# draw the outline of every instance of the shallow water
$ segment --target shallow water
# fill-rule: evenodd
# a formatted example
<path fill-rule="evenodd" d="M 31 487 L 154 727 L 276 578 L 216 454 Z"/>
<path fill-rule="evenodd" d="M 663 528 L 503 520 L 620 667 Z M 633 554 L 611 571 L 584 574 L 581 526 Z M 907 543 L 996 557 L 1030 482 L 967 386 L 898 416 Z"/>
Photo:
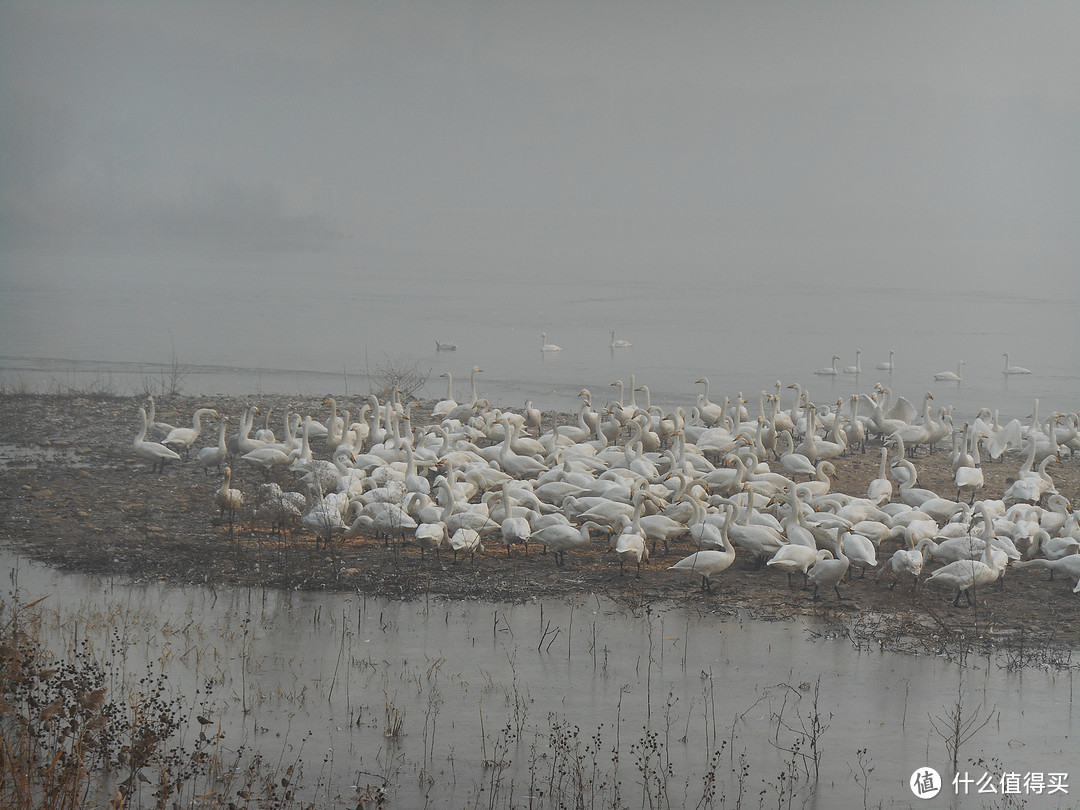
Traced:
<path fill-rule="evenodd" d="M 1042 413 L 1080 408 L 1080 298 L 1074 290 L 1024 288 L 1023 294 L 949 288 L 946 273 L 929 285 L 901 276 L 881 287 L 880 276 L 815 282 L 809 273 L 796 283 L 773 284 L 753 267 L 730 267 L 707 273 L 687 268 L 628 269 L 621 277 L 594 277 L 567 269 L 538 273 L 437 255 L 372 265 L 343 249 L 311 253 L 173 252 L 110 254 L 0 252 L 0 383 L 5 389 L 85 387 L 101 382 L 127 393 L 159 386 L 174 356 L 185 369 L 181 387 L 190 393 L 368 393 L 371 373 L 397 360 L 432 372 L 423 395 L 440 399 L 447 389 L 439 373 L 452 373 L 458 399 L 468 396 L 470 369 L 481 366 L 477 390 L 496 404 L 515 407 L 530 399 L 543 408 L 577 409 L 579 390 L 588 386 L 600 403 L 614 396 L 613 379 L 648 386 L 657 405 L 690 407 L 703 388 L 693 381 L 708 376 L 713 400 L 742 392 L 754 405 L 760 390 L 799 381 L 821 405 L 882 383 L 916 402 L 933 390 L 935 407 L 954 406 L 965 419 L 982 407 L 998 408 L 1003 418 L 1025 417 L 1040 397 Z M 838 353 L 842 368 L 853 364 L 861 348 L 861 375 L 815 376 Z M 934 382 L 933 373 L 956 368 L 965 359 L 962 384 Z M 1004 351 L 1032 375 L 1004 376 Z M 611 329 L 634 344 L 630 349 L 609 349 Z M 563 351 L 540 353 L 541 331 Z M 895 349 L 895 372 L 876 370 Z M 456 352 L 436 351 L 435 340 L 456 342 Z"/>
<path fill-rule="evenodd" d="M 943 745 L 929 721 L 955 705 L 960 669 L 947 659 L 860 650 L 812 620 L 769 622 L 698 615 L 669 604 L 631 610 L 594 597 L 517 606 L 432 599 L 403 603 L 343 594 L 125 584 L 106 578 L 65 575 L 0 551 L 24 602 L 47 594 L 45 630 L 56 650 L 69 648 L 76 636 L 136 681 L 150 662 L 163 667 L 191 710 L 222 721 L 229 747 L 243 742 L 276 762 L 302 761 L 305 789 L 316 806 L 331 806 L 368 785 L 388 781 L 392 806 L 460 807 L 478 803 L 506 806 L 511 784 L 516 803 L 525 804 L 530 789 L 553 794 L 546 781 L 555 762 L 552 736 L 610 780 L 621 779 L 623 800 L 633 807 L 641 800 L 640 744 L 655 732 L 657 752 L 671 764 L 665 794 L 673 806 L 695 805 L 714 750 L 723 750 L 716 769 L 728 806 L 734 806 L 740 753 L 751 767 L 744 788 L 746 807 L 765 789 L 765 807 L 777 804 L 777 777 L 789 756 L 783 752 L 813 716 L 813 691 L 820 678 L 821 788 L 809 807 L 862 806 L 858 750 L 869 767 L 869 806 L 914 807 L 907 780 L 915 769 L 929 764 L 952 780 Z M 963 683 L 964 709 L 994 719 L 961 749 L 961 762 L 997 758 L 1009 772 L 1069 772 L 1075 761 L 1072 671 L 1007 671 L 995 660 L 970 657 Z M 493 776 L 483 760 L 506 760 L 499 797 L 479 790 Z M 1061 796 L 1030 796 L 1031 806 L 1056 807 L 1074 803 Z M 396 741 L 384 736 L 390 706 L 403 721 Z M 209 680 L 214 686 L 205 707 L 194 696 Z M 976 796 L 951 800 L 955 806 L 981 806 Z M 585 751 L 594 733 L 600 736 L 598 752 Z M 504 727 L 516 732 L 512 742 L 500 741 Z M 961 764 L 975 777 L 983 769 Z M 795 788 L 805 797 L 805 776 Z M 620 753 L 617 770 L 610 752 Z"/>

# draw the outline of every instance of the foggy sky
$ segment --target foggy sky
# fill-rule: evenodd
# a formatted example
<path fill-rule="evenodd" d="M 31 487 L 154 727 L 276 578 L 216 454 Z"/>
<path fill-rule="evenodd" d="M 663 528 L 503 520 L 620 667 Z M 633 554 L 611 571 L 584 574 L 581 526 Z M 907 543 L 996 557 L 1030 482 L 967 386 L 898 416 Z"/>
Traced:
<path fill-rule="evenodd" d="M 306 249 L 347 242 L 363 257 L 402 256 L 505 266 L 509 272 L 651 273 L 659 267 L 829 270 L 954 275 L 971 283 L 989 282 L 989 273 L 1035 273 L 1053 283 L 1076 281 L 1080 244 L 1080 4 L 1072 3 L 524 3 L 406 2 L 281 3 L 5 2 L 0 11 L 0 224 L 7 245 L 119 245 L 168 241 L 249 249 Z"/>

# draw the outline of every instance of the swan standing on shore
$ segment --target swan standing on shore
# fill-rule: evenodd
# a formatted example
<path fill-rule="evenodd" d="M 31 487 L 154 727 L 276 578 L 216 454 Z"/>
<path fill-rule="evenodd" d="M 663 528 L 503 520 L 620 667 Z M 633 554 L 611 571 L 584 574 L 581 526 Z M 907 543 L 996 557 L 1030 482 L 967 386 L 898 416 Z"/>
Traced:
<path fill-rule="evenodd" d="M 197 462 L 204 467 L 208 475 L 210 466 L 215 466 L 219 468 L 224 461 L 227 455 L 227 450 L 225 437 L 226 427 L 230 417 L 226 416 L 221 419 L 219 428 L 218 443 L 216 446 L 209 446 L 200 449 L 197 455 Z"/>
<path fill-rule="evenodd" d="M 243 506 L 244 500 L 243 494 L 239 489 L 231 488 L 231 478 L 232 472 L 230 467 L 225 466 L 224 477 L 221 487 L 215 494 L 214 502 L 220 509 L 220 518 L 223 519 L 226 511 L 229 515 L 229 523 L 230 537 L 233 533 L 235 512 Z"/>
<path fill-rule="evenodd" d="M 145 440 L 148 423 L 146 410 L 140 406 L 139 411 L 141 419 L 141 429 L 134 440 L 133 444 L 135 452 L 139 457 L 152 462 L 152 470 L 160 463 L 159 474 L 163 473 L 165 460 L 181 460 L 180 455 L 174 451 L 160 443 Z"/>
<path fill-rule="evenodd" d="M 174 428 L 161 443 L 167 446 L 175 446 L 175 449 L 182 449 L 186 455 L 201 433 L 201 419 L 205 416 L 212 416 L 219 418 L 218 414 L 213 408 L 199 408 L 193 414 L 192 427 Z"/>

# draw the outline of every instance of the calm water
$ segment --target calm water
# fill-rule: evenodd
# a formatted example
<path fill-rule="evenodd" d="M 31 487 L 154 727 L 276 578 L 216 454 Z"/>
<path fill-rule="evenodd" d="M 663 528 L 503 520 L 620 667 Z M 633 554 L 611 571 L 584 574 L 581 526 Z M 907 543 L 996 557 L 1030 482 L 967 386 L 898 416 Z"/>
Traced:
<path fill-rule="evenodd" d="M 40 389 L 106 379 L 125 391 L 136 391 L 174 356 L 188 368 L 184 390 L 195 393 L 368 393 L 367 373 L 392 360 L 432 370 L 425 394 L 440 399 L 447 389 L 439 373 L 452 373 L 458 399 L 469 394 L 469 371 L 480 365 L 479 392 L 498 405 L 515 406 L 529 399 L 545 408 L 576 408 L 580 389 L 587 386 L 601 402 L 613 395 L 615 378 L 649 386 L 656 404 L 691 406 L 702 387 L 693 381 L 709 376 L 714 401 L 741 391 L 752 403 L 763 388 L 799 381 L 820 404 L 884 383 L 917 402 L 925 391 L 933 391 L 937 407 L 955 406 L 964 418 L 983 406 L 1000 409 L 1002 417 L 1027 416 L 1038 397 L 1041 412 L 1080 409 L 1080 289 L 1024 287 L 1022 294 L 949 288 L 947 274 L 933 284 L 898 279 L 886 289 L 859 278 L 816 281 L 808 273 L 795 284 L 778 284 L 751 268 L 725 268 L 704 276 L 670 267 L 602 279 L 556 271 L 544 274 L 514 273 L 488 263 L 436 257 L 366 264 L 363 256 L 329 253 L 87 254 L 0 253 L 0 384 Z M 815 376 L 838 353 L 841 368 L 854 364 L 861 348 L 861 375 Z M 962 384 L 933 382 L 932 373 L 954 369 L 965 360 Z M 1006 350 L 1012 363 L 1032 369 L 1030 377 L 1002 375 Z M 634 343 L 631 349 L 609 349 L 609 330 Z M 541 331 L 563 351 L 544 355 L 539 351 Z M 894 373 L 874 369 L 895 349 Z M 436 352 L 435 340 L 456 342 L 456 352 Z"/>
<path fill-rule="evenodd" d="M 511 606 L 435 600 L 401 603 L 337 594 L 123 584 L 99 578 L 60 574 L 0 551 L 0 559 L 25 601 L 46 595 L 44 628 L 59 651 L 78 638 L 135 683 L 150 663 L 163 668 L 193 714 L 210 713 L 223 724 L 229 749 L 243 741 L 273 762 L 301 762 L 313 803 L 327 807 L 356 794 L 353 786 L 389 780 L 392 806 L 488 806 L 479 786 L 492 775 L 481 760 L 496 758 L 501 731 L 508 723 L 519 734 L 499 755 L 511 761 L 503 775 L 519 805 L 525 805 L 531 760 L 542 774 L 552 767 L 551 729 L 578 726 L 580 750 L 595 733 L 602 738 L 599 755 L 586 757 L 612 776 L 611 748 L 619 747 L 624 800 L 634 807 L 641 793 L 633 745 L 653 731 L 671 765 L 668 794 L 672 806 L 696 803 L 712 752 L 728 742 L 717 771 L 731 807 L 738 789 L 732 771 L 743 752 L 751 764 L 744 807 L 765 787 L 768 806 L 776 806 L 775 781 L 787 758 L 774 744 L 791 744 L 795 734 L 777 726 L 778 717 L 797 730 L 810 721 L 813 686 L 820 677 L 819 713 L 823 723 L 821 786 L 816 807 L 862 806 L 862 790 L 854 781 L 860 748 L 870 757 L 868 806 L 912 807 L 907 781 L 914 768 L 930 765 L 951 776 L 943 745 L 929 723 L 956 703 L 959 668 L 945 659 L 859 651 L 844 639 L 812 639 L 810 631 L 829 629 L 810 621 L 761 623 L 690 614 L 669 604 L 635 612 L 595 598 Z M 1076 772 L 1072 673 L 1034 670 L 1013 673 L 986 659 L 970 658 L 963 683 L 966 710 L 995 718 L 961 749 L 962 761 L 997 758 L 1004 769 L 1021 772 Z M 1069 806 L 1079 783 L 1065 796 L 1028 796 L 1033 808 Z M 401 737 L 395 743 L 384 736 L 388 703 L 401 714 Z M 214 686 L 204 706 L 194 692 L 209 681 Z M 983 806 L 974 795 L 951 806 Z"/>

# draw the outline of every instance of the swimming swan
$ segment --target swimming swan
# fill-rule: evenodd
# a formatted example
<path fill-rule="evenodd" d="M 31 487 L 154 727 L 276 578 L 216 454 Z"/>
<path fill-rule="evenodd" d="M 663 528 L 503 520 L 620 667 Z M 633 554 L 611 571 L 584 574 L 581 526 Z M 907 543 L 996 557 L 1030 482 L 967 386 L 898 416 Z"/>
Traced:
<path fill-rule="evenodd" d="M 876 367 L 879 370 L 884 370 L 890 372 L 895 371 L 894 358 L 894 350 L 889 350 L 889 360 L 887 361 L 879 362 Z"/>
<path fill-rule="evenodd" d="M 1028 369 L 1024 367 L 1010 365 L 1009 355 L 1007 352 L 1002 355 L 1005 359 L 1005 369 L 1003 370 L 1003 374 L 1010 375 L 1014 375 L 1031 374 L 1032 372 Z"/>
<path fill-rule="evenodd" d="M 963 380 L 962 373 L 962 367 L 965 363 L 962 359 L 958 364 L 956 372 L 948 371 L 944 371 L 933 374 L 933 379 L 937 381 L 951 381 L 960 382 Z"/>
<path fill-rule="evenodd" d="M 832 365 L 829 367 L 821 368 L 814 372 L 815 374 L 820 375 L 837 376 L 839 372 L 837 365 L 840 358 L 839 355 L 832 355 Z"/>
<path fill-rule="evenodd" d="M 547 337 L 546 333 L 541 333 L 541 343 L 540 352 L 557 352 L 562 350 L 561 347 L 555 344 L 551 344 L 547 343 Z"/>

